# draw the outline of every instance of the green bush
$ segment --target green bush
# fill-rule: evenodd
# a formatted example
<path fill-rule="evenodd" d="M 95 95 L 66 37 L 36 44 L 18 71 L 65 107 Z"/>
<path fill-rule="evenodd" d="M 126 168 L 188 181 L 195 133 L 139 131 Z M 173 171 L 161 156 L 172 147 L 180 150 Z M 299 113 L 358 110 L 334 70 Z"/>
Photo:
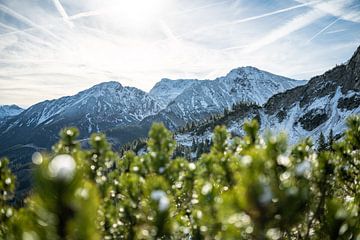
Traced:
<path fill-rule="evenodd" d="M 6 159 L 0 161 L 0 237 L 4 239 L 280 239 L 360 239 L 360 176 L 360 117 L 350 117 L 347 122 L 349 127 L 340 141 L 327 148 L 316 151 L 308 138 L 289 149 L 284 133 L 276 136 L 268 134 L 263 138 L 259 136 L 259 124 L 255 121 L 246 123 L 244 129 L 246 133 L 244 137 L 231 139 L 225 127 L 216 127 L 210 153 L 201 155 L 195 162 L 173 157 L 176 145 L 171 133 L 160 124 L 154 124 L 150 132 L 146 153 L 139 156 L 132 152 L 127 152 L 121 157 L 112 150 L 104 135 L 96 134 L 91 136 L 89 150 L 82 149 L 76 139 L 78 132 L 75 128 L 63 129 L 59 143 L 55 145 L 51 153 L 36 154 L 34 158 L 34 187 L 23 208 L 13 208 L 11 202 L 14 192 L 14 177 L 11 173 Z"/>

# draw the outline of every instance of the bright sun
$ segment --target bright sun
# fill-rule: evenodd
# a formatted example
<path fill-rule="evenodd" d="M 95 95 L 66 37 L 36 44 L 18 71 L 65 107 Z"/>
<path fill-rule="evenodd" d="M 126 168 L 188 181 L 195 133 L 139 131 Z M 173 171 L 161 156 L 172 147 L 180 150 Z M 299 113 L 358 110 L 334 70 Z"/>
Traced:
<path fill-rule="evenodd" d="M 165 10 L 167 5 L 172 1 L 166 0 L 116 0 L 112 2 L 111 7 L 112 13 L 116 15 L 115 17 L 119 18 L 124 19 L 130 23 L 135 24 L 145 24 L 150 21 L 157 20 Z"/>

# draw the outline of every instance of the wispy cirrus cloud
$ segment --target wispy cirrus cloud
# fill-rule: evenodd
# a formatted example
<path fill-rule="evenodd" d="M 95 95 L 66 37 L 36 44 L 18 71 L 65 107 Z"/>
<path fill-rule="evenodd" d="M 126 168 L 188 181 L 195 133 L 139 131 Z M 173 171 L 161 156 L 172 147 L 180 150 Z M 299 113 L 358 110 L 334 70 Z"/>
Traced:
<path fill-rule="evenodd" d="M 321 11 L 325 13 L 347 21 L 351 21 L 353 22 L 360 23 L 360 13 L 359 9 L 360 5 L 358 1 L 352 0 L 326 0 L 322 1 L 318 4 L 312 5 L 312 7 Z M 308 3 L 312 0 L 295 0 L 301 3 Z"/>
<path fill-rule="evenodd" d="M 288 22 L 267 34 L 262 38 L 249 45 L 245 50 L 247 52 L 252 52 L 273 43 L 282 38 L 287 36 L 292 33 L 309 25 L 316 21 L 325 16 L 325 14 L 324 13 L 320 11 L 315 9 L 294 18 Z"/>
<path fill-rule="evenodd" d="M 0 4 L 0 10 L 21 21 L 41 31 L 58 40 L 61 40 L 61 38 L 46 28 L 45 28 L 42 26 L 35 23 L 28 18 L 22 15 L 10 8 L 2 4 Z"/>
<path fill-rule="evenodd" d="M 102 81 L 117 80 L 124 84 L 148 90 L 163 77 L 174 78 L 214 78 L 227 73 L 230 69 L 241 66 L 250 65 L 272 72 L 302 79 L 308 78 L 345 60 L 350 56 L 356 45 L 360 44 L 360 29 L 355 10 L 360 10 L 356 5 L 357 0 L 329 1 L 325 1 L 289 0 L 278 1 L 258 0 L 247 1 L 243 0 L 152 0 L 150 5 L 149 0 L 77 0 L 23 1 L 3 0 L 0 7 L 0 103 L 15 103 L 26 106 L 42 100 L 73 94 Z M 344 30 L 341 34 L 324 34 Z"/>
<path fill-rule="evenodd" d="M 308 43 L 315 39 L 317 37 L 336 23 L 341 19 L 356 22 L 360 22 L 360 12 L 355 10 L 354 11 L 354 7 L 359 7 L 360 3 L 354 6 L 354 2 L 350 0 L 338 0 L 322 1 L 302 0 L 298 0 L 301 4 L 296 6 L 277 11 L 262 15 L 253 17 L 254 18 L 260 18 L 275 14 L 280 11 L 281 12 L 285 12 L 297 8 L 305 6 L 313 8 L 313 10 L 301 15 L 295 17 L 288 22 L 280 26 L 274 30 L 270 32 L 260 39 L 248 45 L 238 46 L 232 47 L 225 50 L 238 49 L 242 49 L 246 52 L 252 52 L 260 49 L 279 40 L 280 39 L 287 36 L 292 33 L 299 30 L 312 24 L 318 20 L 328 15 L 336 16 L 337 18 L 329 24 L 327 25 L 311 37 L 307 42 Z M 253 20 L 250 17 L 249 20 Z M 245 19 L 246 22 L 249 19 Z"/>
<path fill-rule="evenodd" d="M 235 25 L 248 22 L 257 20 L 287 12 L 312 5 L 320 1 L 311 1 L 309 2 L 303 3 L 293 6 L 269 12 L 262 14 L 249 17 L 241 19 L 231 21 L 203 28 L 191 31 L 184 34 L 178 37 L 183 37 L 189 35 L 203 32 L 208 30 L 213 29 Z"/>

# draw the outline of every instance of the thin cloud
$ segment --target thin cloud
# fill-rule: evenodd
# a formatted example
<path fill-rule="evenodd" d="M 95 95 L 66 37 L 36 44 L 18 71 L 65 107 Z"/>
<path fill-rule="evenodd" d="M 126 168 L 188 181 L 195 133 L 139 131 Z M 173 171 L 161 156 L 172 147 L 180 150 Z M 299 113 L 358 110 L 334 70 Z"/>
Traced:
<path fill-rule="evenodd" d="M 322 12 L 318 10 L 312 10 L 302 15 L 298 16 L 294 18 L 289 22 L 281 26 L 267 34 L 267 35 L 249 46 L 245 51 L 249 53 L 260 49 L 279 40 L 280 39 L 285 37 L 292 33 L 305 27 L 309 25 L 318 20 L 326 15 Z"/>
<path fill-rule="evenodd" d="M 35 23 L 26 17 L 20 14 L 13 10 L 2 4 L 0 4 L 0 10 L 27 24 L 39 30 L 56 39 L 61 41 L 61 38 L 52 32 L 42 26 Z"/>
<path fill-rule="evenodd" d="M 179 37 L 183 37 L 194 34 L 199 33 L 210 30 L 215 28 L 219 28 L 248 22 L 256 20 L 275 15 L 291 11 L 297 9 L 309 6 L 317 3 L 320 1 L 311 1 L 311 2 L 299 4 L 294 6 L 274 11 L 259 15 L 250 17 L 221 24 L 219 24 L 207 27 L 192 31 L 188 32 L 178 36 Z"/>
<path fill-rule="evenodd" d="M 47 46 L 52 47 L 53 47 L 53 45 L 47 42 L 46 42 L 39 38 L 30 34 L 25 31 L 23 31 L 13 27 L 0 22 L 0 26 L 11 31 L 13 31 L 9 33 L 18 33 L 28 37 L 29 38 L 34 41 Z"/>
<path fill-rule="evenodd" d="M 352 0 L 329 0 L 327 1 L 322 1 L 318 4 L 311 6 L 315 9 L 320 10 L 327 14 L 335 16 L 344 20 L 353 22 L 358 23 L 360 23 L 360 10 L 359 8 L 360 4 L 354 4 L 359 2 Z M 310 1 L 308 0 L 297 0 L 298 2 L 303 3 L 307 3 Z"/>

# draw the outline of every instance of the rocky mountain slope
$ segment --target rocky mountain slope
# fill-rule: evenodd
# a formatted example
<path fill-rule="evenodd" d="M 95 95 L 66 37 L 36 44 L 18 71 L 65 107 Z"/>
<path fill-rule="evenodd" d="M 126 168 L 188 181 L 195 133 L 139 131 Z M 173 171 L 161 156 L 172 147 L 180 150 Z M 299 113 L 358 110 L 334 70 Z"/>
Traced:
<path fill-rule="evenodd" d="M 332 128 L 335 135 L 341 133 L 345 128 L 345 119 L 352 114 L 360 114 L 360 46 L 350 60 L 345 64 L 336 67 L 324 73 L 323 75 L 314 77 L 306 84 L 272 96 L 262 107 L 256 106 L 239 109 L 216 121 L 220 124 L 225 124 L 234 135 L 241 135 L 243 130 L 241 130 L 244 120 L 256 117 L 261 122 L 261 130 L 271 129 L 273 132 L 286 131 L 291 144 L 295 143 L 300 139 L 310 136 L 316 140 L 321 132 L 327 136 Z M 207 139 L 211 137 L 212 128 L 215 124 L 207 122 L 186 133 L 177 134 L 176 139 L 184 145 L 189 145 L 193 138 L 200 139 Z"/>

